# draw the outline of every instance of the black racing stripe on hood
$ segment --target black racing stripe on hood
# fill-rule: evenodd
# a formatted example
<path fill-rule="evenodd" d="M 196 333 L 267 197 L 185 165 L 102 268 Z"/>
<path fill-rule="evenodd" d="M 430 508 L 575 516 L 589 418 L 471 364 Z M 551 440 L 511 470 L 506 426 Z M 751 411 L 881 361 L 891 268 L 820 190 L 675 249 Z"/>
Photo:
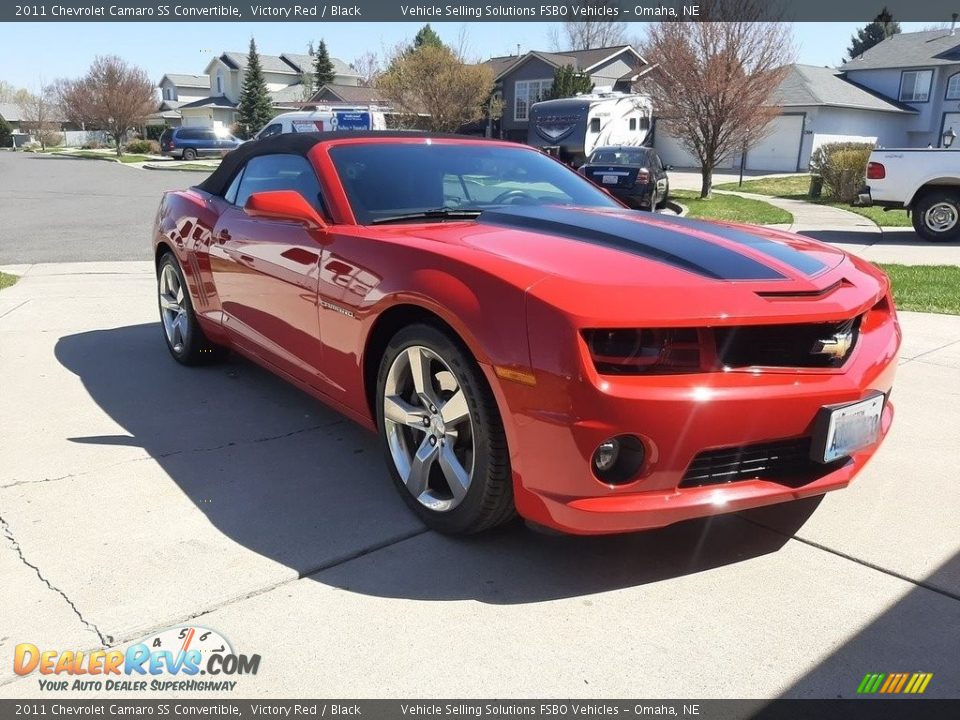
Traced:
<path fill-rule="evenodd" d="M 724 280 L 773 280 L 786 279 L 777 270 L 721 245 L 673 229 L 637 222 L 630 218 L 631 211 L 601 213 L 554 207 L 516 207 L 485 211 L 478 217 L 478 222 L 488 224 L 546 233 L 622 251 L 665 263 L 710 278 Z"/>
<path fill-rule="evenodd" d="M 681 223 L 685 226 L 703 231 L 727 240 L 747 245 L 809 276 L 813 276 L 825 270 L 828 266 L 808 253 L 797 250 L 783 243 L 777 242 L 739 229 L 687 218 L 671 218 L 667 221 Z"/>

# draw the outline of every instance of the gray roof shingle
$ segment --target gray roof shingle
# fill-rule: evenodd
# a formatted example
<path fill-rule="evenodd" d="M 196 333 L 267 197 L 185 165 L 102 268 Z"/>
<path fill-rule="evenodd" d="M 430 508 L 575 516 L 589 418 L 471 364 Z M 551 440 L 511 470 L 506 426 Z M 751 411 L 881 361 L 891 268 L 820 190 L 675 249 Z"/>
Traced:
<path fill-rule="evenodd" d="M 325 84 L 311 99 L 318 102 L 337 102 L 364 104 L 379 104 L 388 102 L 376 88 L 371 87 L 334 84 Z"/>
<path fill-rule="evenodd" d="M 821 105 L 900 113 L 917 112 L 911 108 L 873 92 L 845 79 L 835 69 L 795 64 L 788 67 L 787 73 L 774 94 L 774 104 L 785 107 Z"/>
<path fill-rule="evenodd" d="M 276 56 L 261 54 L 258 53 L 261 66 L 264 72 L 298 74 L 299 71 L 283 60 L 281 56 Z M 228 66 L 237 69 L 244 69 L 247 65 L 247 53 L 229 51 L 221 54 L 220 59 L 225 61 Z"/>
<path fill-rule="evenodd" d="M 163 76 L 179 87 L 193 87 L 206 89 L 210 89 L 209 75 L 205 74 L 199 75 L 175 73 L 168 73 Z"/>
<path fill-rule="evenodd" d="M 299 73 L 313 72 L 313 67 L 314 57 L 307 54 L 299 54 L 285 53 L 279 56 L 296 68 Z M 331 61 L 334 67 L 335 74 L 339 76 L 359 77 L 358 73 L 346 63 L 338 58 L 330 57 Z"/>
<path fill-rule="evenodd" d="M 0 103 L 0 118 L 10 122 L 18 122 L 21 118 L 21 109 L 14 103 Z"/>
<path fill-rule="evenodd" d="M 960 34 L 951 34 L 947 28 L 920 32 L 896 34 L 872 47 L 859 57 L 843 64 L 838 69 L 842 71 L 870 69 L 929 66 L 960 63 Z"/>
<path fill-rule="evenodd" d="M 485 61 L 485 64 L 490 65 L 494 71 L 495 77 L 499 78 L 514 66 L 531 55 L 536 55 L 555 67 L 572 66 L 576 70 L 585 70 L 608 58 L 633 47 L 627 44 L 586 50 L 575 50 L 554 52 L 532 51 L 520 56 L 504 56 L 491 58 Z"/>

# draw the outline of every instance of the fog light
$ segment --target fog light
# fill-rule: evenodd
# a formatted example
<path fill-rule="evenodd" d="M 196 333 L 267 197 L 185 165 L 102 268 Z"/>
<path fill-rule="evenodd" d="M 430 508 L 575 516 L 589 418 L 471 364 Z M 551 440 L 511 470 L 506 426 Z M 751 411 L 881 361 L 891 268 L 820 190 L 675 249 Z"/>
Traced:
<path fill-rule="evenodd" d="M 601 473 L 605 473 L 612 469 L 618 458 L 619 452 L 619 442 L 616 438 L 612 438 L 600 444 L 594 454 L 593 460 L 595 468 Z"/>
<path fill-rule="evenodd" d="M 593 454 L 592 461 L 594 474 L 601 481 L 607 484 L 620 484 L 631 481 L 642 468 L 645 456 L 643 443 L 636 436 L 628 435 L 623 435 L 607 439 L 598 446 Z"/>

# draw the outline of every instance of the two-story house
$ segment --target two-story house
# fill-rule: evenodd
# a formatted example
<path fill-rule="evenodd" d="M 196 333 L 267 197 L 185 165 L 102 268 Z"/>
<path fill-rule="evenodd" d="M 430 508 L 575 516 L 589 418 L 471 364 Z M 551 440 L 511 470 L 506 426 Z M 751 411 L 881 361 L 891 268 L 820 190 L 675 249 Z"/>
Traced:
<path fill-rule="evenodd" d="M 521 55 L 494 57 L 484 62 L 494 70 L 496 86 L 495 93 L 503 101 L 503 112 L 499 128 L 503 138 L 522 142 L 526 141 L 530 105 L 543 98 L 552 87 L 555 70 L 569 65 L 577 72 L 588 76 L 594 87 L 605 87 L 628 91 L 643 67 L 647 65 L 643 57 L 630 45 L 619 45 L 611 47 L 557 52 L 531 51 Z"/>
<path fill-rule="evenodd" d="M 913 108 L 916 112 L 903 125 L 900 135 L 883 144 L 887 146 L 917 147 L 940 146 L 943 133 L 951 128 L 960 135 L 960 32 L 955 28 L 896 34 L 879 43 L 859 57 L 844 64 L 838 69 L 847 80 Z"/>
<path fill-rule="evenodd" d="M 236 122 L 238 105 L 247 68 L 247 52 L 224 52 L 210 61 L 205 70 L 208 84 L 207 91 L 200 96 L 175 108 L 180 114 L 183 125 L 211 127 L 228 127 Z M 309 99 L 301 80 L 303 76 L 313 72 L 313 57 L 306 54 L 285 53 L 278 56 L 260 54 L 259 58 L 265 81 L 273 105 L 278 111 L 296 109 Z M 356 87 L 361 83 L 360 75 L 340 59 L 331 58 L 334 68 L 336 84 Z"/>

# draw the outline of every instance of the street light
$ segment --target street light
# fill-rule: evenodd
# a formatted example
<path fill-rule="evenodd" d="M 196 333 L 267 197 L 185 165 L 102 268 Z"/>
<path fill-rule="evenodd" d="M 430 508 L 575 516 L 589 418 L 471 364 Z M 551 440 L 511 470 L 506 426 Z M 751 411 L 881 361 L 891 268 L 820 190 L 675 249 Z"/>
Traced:
<path fill-rule="evenodd" d="M 956 132 L 951 128 L 944 132 L 942 138 L 942 143 L 944 148 L 950 148 L 957 136 Z"/>

